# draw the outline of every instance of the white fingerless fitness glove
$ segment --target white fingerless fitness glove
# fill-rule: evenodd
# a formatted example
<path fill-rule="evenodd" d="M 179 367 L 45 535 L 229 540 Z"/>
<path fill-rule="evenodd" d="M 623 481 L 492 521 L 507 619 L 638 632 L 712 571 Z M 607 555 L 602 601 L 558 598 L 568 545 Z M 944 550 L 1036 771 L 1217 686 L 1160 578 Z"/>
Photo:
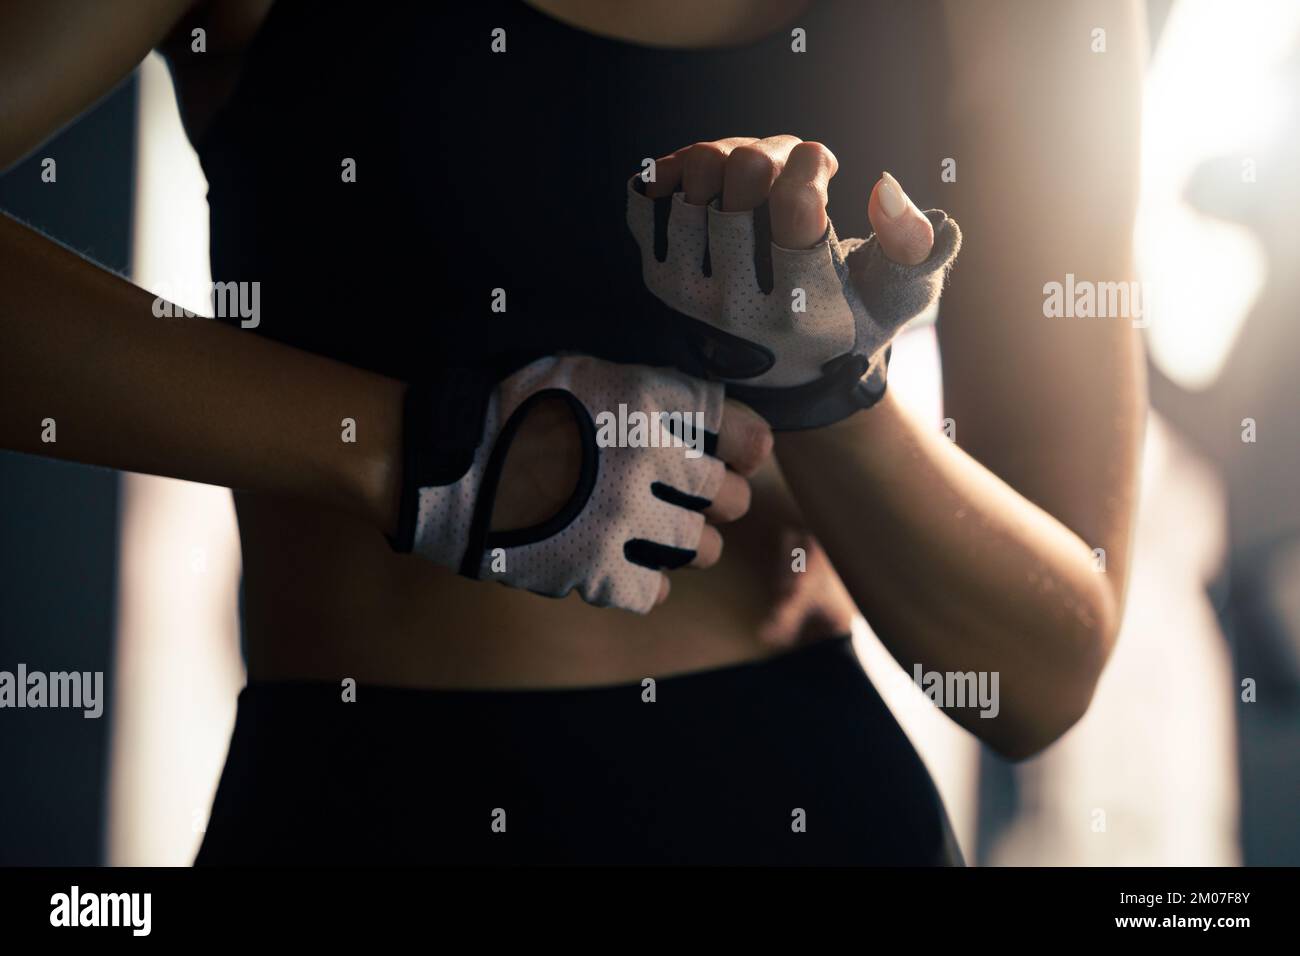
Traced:
<path fill-rule="evenodd" d="M 726 381 L 728 394 L 752 406 L 776 429 L 811 428 L 833 423 L 877 402 L 885 391 L 889 346 L 899 329 L 938 299 L 945 275 L 960 247 L 961 235 L 956 222 L 937 209 L 926 212 L 936 236 L 929 259 L 913 267 L 889 261 L 874 238 L 839 240 L 830 225 L 823 240 L 811 249 L 791 250 L 772 243 L 767 204 L 751 211 L 723 212 L 717 199 L 706 205 L 687 204 L 683 191 L 657 200 L 647 197 L 641 175 L 634 175 L 627 184 L 627 222 L 641 250 L 643 278 L 648 289 L 670 309 L 666 319 L 682 350 L 677 366 L 692 374 Z"/>
<path fill-rule="evenodd" d="M 444 380 L 429 388 L 412 386 L 407 396 L 404 429 L 405 463 L 399 529 L 392 542 L 395 550 L 412 552 L 472 578 L 496 581 L 559 598 L 575 589 L 591 604 L 647 612 L 653 607 L 661 586 L 661 570 L 682 566 L 694 558 L 704 525 L 703 514 L 722 483 L 726 467 L 714 454 L 723 405 L 723 388 L 673 370 L 614 364 L 582 355 L 538 359 L 505 379 L 478 402 L 467 400 Z M 567 401 L 580 433 L 583 457 L 577 489 L 559 513 L 536 527 L 511 531 L 490 531 L 494 501 L 508 447 L 531 406 L 552 396 Z M 457 424 L 450 417 L 477 415 L 479 441 L 461 442 L 462 452 L 448 453 Z M 638 432 L 634 411 L 657 417 Z"/>

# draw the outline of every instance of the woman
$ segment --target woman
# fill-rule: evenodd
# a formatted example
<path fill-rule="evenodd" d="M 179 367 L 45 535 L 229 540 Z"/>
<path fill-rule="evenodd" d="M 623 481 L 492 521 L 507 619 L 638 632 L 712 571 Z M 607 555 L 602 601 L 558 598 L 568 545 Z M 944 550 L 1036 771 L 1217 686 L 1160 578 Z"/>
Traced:
<path fill-rule="evenodd" d="M 906 670 L 1000 674 L 999 716 L 954 708 L 951 716 L 1005 756 L 1026 757 L 1062 735 L 1085 711 L 1120 622 L 1143 406 L 1138 348 L 1130 322 L 1044 319 L 1042 286 L 1067 274 L 1125 281 L 1136 181 L 1137 92 L 1143 37 L 1136 4 L 1117 0 L 1048 11 L 1027 0 L 998 6 L 738 0 L 709 4 L 543 0 L 339 12 L 289 0 L 57 2 L 4 12 L 0 160 L 7 167 L 99 97 L 155 46 L 169 58 L 188 131 L 209 176 L 214 280 L 262 283 L 258 326 L 154 318 L 151 297 L 8 220 L 3 221 L 4 447 L 234 487 L 242 537 L 248 685 L 199 861 L 960 862 L 932 782 L 858 665 L 845 635 L 859 609 Z M 796 249 L 822 237 L 832 176 L 839 236 L 875 234 L 888 258 L 907 265 L 930 255 L 928 222 L 880 168 L 917 183 L 961 222 L 967 246 L 946 294 L 940 331 L 946 408 L 957 442 L 918 424 L 892 397 L 828 426 L 772 435 L 754 412 L 728 401 L 717 453 L 730 467 L 705 514 L 711 525 L 745 519 L 698 535 L 694 566 L 664 576 L 653 610 L 640 616 L 468 579 L 389 547 L 401 519 L 404 384 L 451 366 L 581 351 L 611 362 L 665 365 L 672 359 L 649 315 L 636 252 L 623 231 L 624 180 L 647 158 L 660 160 L 647 192 L 744 211 L 769 201 L 773 239 Z M 575 488 L 579 437 L 563 407 L 543 402 L 528 416 L 505 464 L 491 527 L 510 530 L 546 521 Z M 76 421 L 44 446 L 36 422 Z M 358 441 L 339 441 L 343 419 L 356 422 Z M 339 700 L 346 679 L 358 682 L 354 703 Z"/>

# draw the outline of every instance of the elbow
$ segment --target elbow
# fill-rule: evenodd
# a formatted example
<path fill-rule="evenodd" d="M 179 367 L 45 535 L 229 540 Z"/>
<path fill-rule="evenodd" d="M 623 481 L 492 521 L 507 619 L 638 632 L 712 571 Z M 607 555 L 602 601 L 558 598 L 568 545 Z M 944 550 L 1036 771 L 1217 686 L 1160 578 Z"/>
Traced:
<path fill-rule="evenodd" d="M 1022 762 L 1038 755 L 1060 739 L 1081 720 L 1090 708 L 1103 671 L 1118 637 L 1122 607 L 1120 599 L 1109 587 L 1102 585 L 1085 602 L 1065 640 L 1055 642 L 1053 659 L 1044 666 L 1034 688 L 1012 712 L 1003 733 L 985 736 L 985 741 L 1000 757 L 1011 762 Z"/>
<path fill-rule="evenodd" d="M 1008 762 L 1019 763 L 1039 755 L 1059 740 L 1080 721 L 1089 708 L 1095 691 L 1097 679 L 1078 674 L 1068 682 L 1059 684 L 1057 697 L 1047 705 L 1036 707 L 1034 713 L 1006 728 L 1003 733 L 986 737 L 985 741 L 996 754 Z"/>
<path fill-rule="evenodd" d="M 1021 763 L 1039 755 L 1064 736 L 1083 716 L 1090 705 L 1095 685 L 1087 686 L 1085 681 L 1079 681 L 1079 686 L 1066 688 L 1049 712 L 1045 708 L 1003 734 L 988 737 L 984 740 L 998 756 L 1011 763 Z"/>

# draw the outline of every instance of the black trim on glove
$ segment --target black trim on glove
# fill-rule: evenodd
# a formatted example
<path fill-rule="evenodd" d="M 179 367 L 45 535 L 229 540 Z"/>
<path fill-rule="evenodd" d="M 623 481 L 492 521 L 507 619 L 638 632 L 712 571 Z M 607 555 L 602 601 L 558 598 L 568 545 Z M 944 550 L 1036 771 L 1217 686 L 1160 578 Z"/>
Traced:
<path fill-rule="evenodd" d="M 419 488 L 454 483 L 468 471 L 481 440 L 489 399 L 499 376 L 490 369 L 471 367 L 438 369 L 435 378 L 410 383 L 403 400 L 401 488 L 397 529 L 389 539 L 390 545 L 397 552 L 408 553 L 413 549 Z"/>
<path fill-rule="evenodd" d="M 761 415 L 774 430 L 804 430 L 832 424 L 860 411 L 872 407 L 882 399 L 887 389 L 887 371 L 893 345 L 887 347 L 878 369 L 864 378 L 870 366 L 867 356 L 846 354 L 826 364 L 823 377 L 806 384 L 781 388 L 750 386 L 730 382 L 726 384 L 727 395 L 746 404 Z"/>
<path fill-rule="evenodd" d="M 493 446 L 480 483 L 467 543 L 459 571 L 463 576 L 479 579 L 483 555 L 496 548 L 518 547 L 546 539 L 568 527 L 586 507 L 594 490 L 598 473 L 598 451 L 595 425 L 585 406 L 571 393 L 562 389 L 552 388 L 537 391 L 522 402 L 503 426 Z M 582 456 L 578 481 L 568 501 L 554 516 L 533 527 L 492 532 L 490 526 L 497 491 L 508 451 L 519 428 L 533 407 L 548 398 L 562 399 L 570 409 L 579 432 Z"/>

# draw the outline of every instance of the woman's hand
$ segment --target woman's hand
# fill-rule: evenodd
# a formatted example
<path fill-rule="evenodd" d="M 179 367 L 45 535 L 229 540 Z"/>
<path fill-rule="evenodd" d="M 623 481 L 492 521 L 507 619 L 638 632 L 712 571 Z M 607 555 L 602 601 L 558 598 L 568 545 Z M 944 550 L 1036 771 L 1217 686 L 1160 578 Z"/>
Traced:
<path fill-rule="evenodd" d="M 770 209 L 773 242 L 790 249 L 811 248 L 824 237 L 829 220 L 827 210 L 829 184 L 839 168 L 832 151 L 818 142 L 805 142 L 791 135 L 782 135 L 760 139 L 741 137 L 692 144 L 656 161 L 656 180 L 646 184 L 646 194 L 657 199 L 682 190 L 688 203 L 703 205 L 720 195 L 724 212 L 753 210 L 767 200 Z M 914 265 L 926 260 L 935 240 L 931 223 L 910 200 L 893 177 L 885 172 L 868 195 L 868 215 L 883 250 L 890 259 L 902 265 Z"/>
<path fill-rule="evenodd" d="M 961 247 L 961 228 L 940 209 L 921 213 L 885 173 L 866 202 L 876 229 L 867 239 L 839 236 L 826 213 L 828 185 L 838 168 L 834 156 L 822 145 L 783 136 L 748 142 L 726 140 L 694 145 L 659 162 L 653 185 L 636 175 L 626 181 L 627 225 L 639 247 L 643 282 L 666 312 L 662 319 L 676 353 L 673 361 L 686 372 L 727 382 L 728 393 L 758 411 L 778 432 L 825 427 L 874 405 L 885 392 L 890 343 L 906 324 L 938 302 L 947 274 Z"/>
<path fill-rule="evenodd" d="M 508 451 L 492 517 L 492 531 L 519 529 L 541 524 L 561 510 L 577 486 L 582 455 L 579 435 L 570 409 L 558 399 L 539 403 L 528 415 Z M 750 478 L 769 457 L 773 446 L 772 433 L 762 418 L 743 404 L 727 400 L 718 435 L 717 455 L 728 467 L 720 489 L 704 513 L 706 521 L 695 558 L 686 567 L 703 568 L 714 566 L 721 556 L 724 543 L 716 525 L 738 520 L 748 512 L 751 500 Z M 656 604 L 661 604 L 668 597 L 670 586 L 665 576 Z"/>
<path fill-rule="evenodd" d="M 692 144 L 656 161 L 656 180 L 646 184 L 646 195 L 656 199 L 684 191 L 687 202 L 701 206 L 720 196 L 723 212 L 744 211 L 769 203 L 773 242 L 790 249 L 811 248 L 824 238 L 829 221 L 827 211 L 829 183 L 839 168 L 834 154 L 824 145 L 785 135 L 763 139 L 737 137 Z M 806 529 L 786 523 L 767 584 L 772 600 L 758 636 L 768 647 L 787 647 L 820 637 L 847 632 L 854 612 L 853 602 L 816 539 Z M 932 225 L 887 172 L 877 182 L 868 197 L 868 214 L 885 255 L 902 265 L 914 265 L 927 259 L 935 240 Z M 790 556 L 794 547 L 802 548 L 806 563 L 803 573 L 791 573 Z"/>
<path fill-rule="evenodd" d="M 828 187 L 839 166 L 832 152 L 821 144 L 785 135 L 763 139 L 735 138 L 692 144 L 656 161 L 656 181 L 647 184 L 647 195 L 660 198 L 681 190 L 692 204 L 704 204 L 721 195 L 723 211 L 744 211 L 769 202 L 773 241 L 789 249 L 814 247 L 826 234 Z M 570 496 L 578 480 L 579 436 L 568 411 L 558 402 L 548 402 L 533 409 L 508 454 L 502 484 L 493 517 L 493 531 L 537 525 L 558 511 Z M 747 513 L 752 493 L 747 480 L 768 456 L 773 436 L 762 418 L 742 404 L 729 400 L 720 435 L 720 455 L 730 468 L 720 494 L 706 514 L 710 521 L 691 568 L 715 565 L 722 553 L 722 537 L 714 525 L 736 520 Z M 929 255 L 934 239 L 931 223 L 903 192 L 893 177 L 886 172 L 870 192 L 867 211 L 885 254 L 901 264 L 918 264 Z M 781 598 L 766 640 L 781 645 L 803 628 L 789 626 L 795 617 L 794 607 L 809 603 L 809 593 L 800 576 L 801 587 L 777 588 Z M 813 542 L 818 565 L 830 565 Z M 659 601 L 668 597 L 666 584 Z"/>

